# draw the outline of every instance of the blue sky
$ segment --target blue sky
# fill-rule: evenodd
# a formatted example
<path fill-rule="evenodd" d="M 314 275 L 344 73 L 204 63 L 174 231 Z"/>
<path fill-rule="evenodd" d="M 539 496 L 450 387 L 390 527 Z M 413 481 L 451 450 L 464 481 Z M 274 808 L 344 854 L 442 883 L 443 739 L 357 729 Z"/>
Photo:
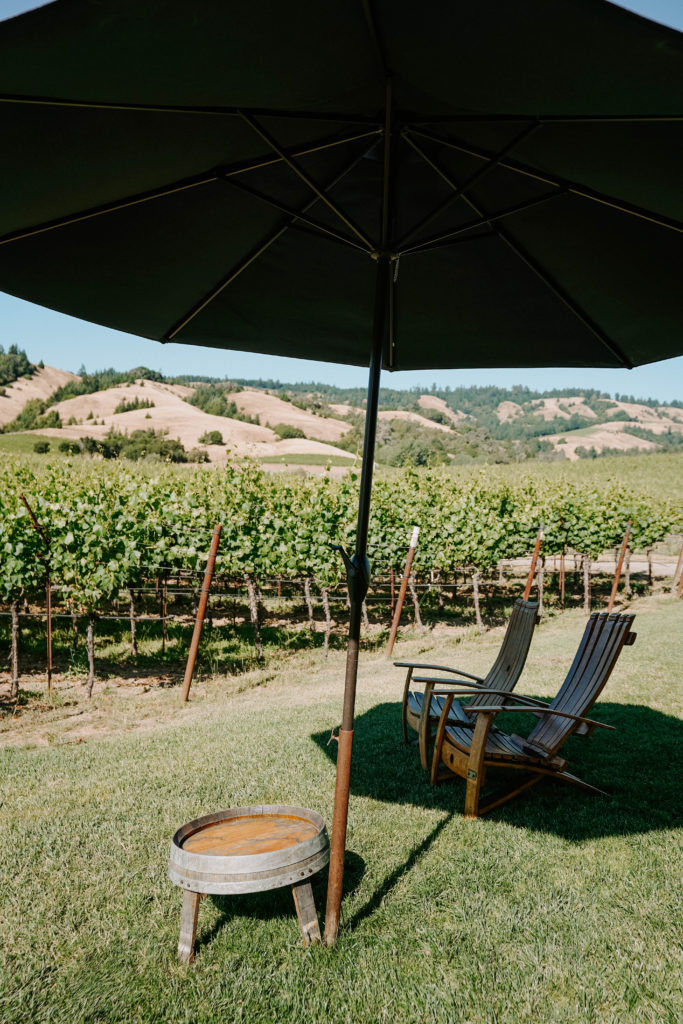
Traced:
<path fill-rule="evenodd" d="M 277 379 L 288 382 L 319 381 L 346 386 L 365 385 L 367 370 L 339 365 L 172 344 L 162 345 L 84 322 L 0 293 L 0 343 L 6 347 L 14 342 L 25 348 L 30 358 L 76 371 L 83 363 L 90 371 L 112 365 L 119 370 L 145 364 L 166 374 L 193 373 L 227 377 Z M 405 372 L 383 375 L 383 385 L 393 387 L 431 386 L 434 381 L 440 386 L 461 386 L 495 384 L 509 387 L 520 383 L 539 390 L 574 386 L 657 398 L 663 401 L 683 398 L 683 361 L 683 357 L 630 370 L 612 370 L 559 368 L 510 370 L 504 369 Z M 620 6 L 683 31 L 683 0 L 621 0 Z M 28 0 L 0 0 L 0 20 L 42 5 Z"/>

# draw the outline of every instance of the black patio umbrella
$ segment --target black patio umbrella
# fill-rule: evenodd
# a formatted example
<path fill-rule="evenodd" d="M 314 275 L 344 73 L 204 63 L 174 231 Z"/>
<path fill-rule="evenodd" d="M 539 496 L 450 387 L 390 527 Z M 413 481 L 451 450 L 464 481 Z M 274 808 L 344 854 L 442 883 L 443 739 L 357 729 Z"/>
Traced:
<path fill-rule="evenodd" d="M 422 0 L 228 0 L 61 0 L 0 25 L 0 289 L 97 323 L 156 340 L 371 365 L 356 550 L 347 566 L 352 600 L 344 709 L 340 735 L 326 928 L 328 943 L 336 937 L 341 896 L 361 605 L 368 583 L 366 544 L 380 369 L 504 366 L 633 366 L 683 353 L 683 84 L 681 35 L 600 0 Z"/>

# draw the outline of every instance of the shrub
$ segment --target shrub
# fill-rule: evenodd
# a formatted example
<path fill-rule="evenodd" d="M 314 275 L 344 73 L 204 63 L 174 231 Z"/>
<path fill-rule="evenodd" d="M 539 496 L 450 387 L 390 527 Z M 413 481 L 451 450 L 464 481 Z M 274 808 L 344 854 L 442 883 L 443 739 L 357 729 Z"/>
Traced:
<path fill-rule="evenodd" d="M 81 454 L 82 450 L 80 443 L 75 440 L 63 440 L 59 442 L 58 449 L 61 452 L 68 455 L 72 455 Z"/>
<path fill-rule="evenodd" d="M 199 442 L 204 444 L 223 445 L 223 440 L 222 435 L 218 430 L 206 431 L 199 439 Z"/>
<path fill-rule="evenodd" d="M 8 433 L 12 432 L 48 428 L 61 428 L 62 423 L 58 413 L 54 410 L 44 414 L 48 404 L 36 398 L 28 401 L 23 409 L 15 419 L 4 427 L 4 432 Z"/>
<path fill-rule="evenodd" d="M 284 439 L 305 438 L 305 434 L 300 428 L 287 424 L 280 423 L 272 427 L 273 431 L 277 434 L 280 439 Z"/>
<path fill-rule="evenodd" d="M 205 450 L 198 448 L 192 448 L 187 454 L 187 461 L 191 463 L 209 463 L 209 458 Z"/>
<path fill-rule="evenodd" d="M 114 409 L 114 414 L 124 413 L 130 411 L 135 411 L 141 409 L 148 409 L 154 407 L 155 402 L 145 399 L 141 399 L 137 397 L 131 401 L 122 400 Z"/>
<path fill-rule="evenodd" d="M 198 387 L 193 394 L 186 399 L 188 403 L 197 407 L 208 414 L 221 416 L 255 424 L 259 424 L 259 415 L 253 417 L 248 414 L 239 411 L 235 402 L 227 397 L 230 392 L 226 389 L 226 385 L 209 384 Z M 230 383 L 229 386 L 234 393 L 236 389 Z"/>
<path fill-rule="evenodd" d="M 49 442 L 41 440 L 34 443 L 33 448 L 34 452 L 41 454 L 47 454 L 50 450 L 50 446 Z"/>
<path fill-rule="evenodd" d="M 22 376 L 30 376 L 34 368 L 28 359 L 25 351 L 19 349 L 17 345 L 13 344 L 9 348 L 6 354 L 1 344 L 0 347 L 0 384 L 6 384 L 11 383 Z"/>

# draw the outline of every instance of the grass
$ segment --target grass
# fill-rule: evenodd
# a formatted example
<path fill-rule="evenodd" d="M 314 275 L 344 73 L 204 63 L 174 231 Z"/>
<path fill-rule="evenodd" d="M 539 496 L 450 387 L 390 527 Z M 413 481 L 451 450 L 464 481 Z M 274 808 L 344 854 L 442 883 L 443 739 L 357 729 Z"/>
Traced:
<path fill-rule="evenodd" d="M 260 457 L 258 461 L 265 464 L 279 464 L 297 466 L 297 465 L 330 466 L 350 466 L 356 461 L 353 456 L 345 457 L 337 455 L 323 455 L 312 453 L 293 453 L 279 456 L 276 455 Z"/>
<path fill-rule="evenodd" d="M 7 434 L 0 434 L 0 451 L 15 454 L 34 454 L 34 446 L 37 442 L 44 441 L 50 443 L 50 455 L 60 455 L 58 448 L 60 438 L 35 433 L 11 433 Z"/>
<path fill-rule="evenodd" d="M 199 684 L 189 705 L 179 706 L 176 691 L 152 689 L 141 699 L 156 704 L 156 717 L 146 727 L 66 746 L 67 723 L 57 722 L 54 746 L 18 746 L 0 751 L 3 828 L 0 839 L 3 944 L 0 950 L 0 1020 L 11 1022 L 249 1022 L 406 1022 L 672 1024 L 680 1019 L 681 817 L 677 814 L 683 726 L 679 681 L 683 652 L 683 604 L 665 596 L 636 601 L 638 642 L 624 653 L 594 714 L 619 730 L 571 740 L 565 749 L 576 772 L 611 793 L 602 799 L 547 783 L 479 822 L 464 822 L 462 782 L 431 789 L 419 771 L 416 749 L 400 743 L 399 704 L 403 675 L 375 652 L 362 656 L 359 680 L 343 923 L 337 948 L 302 950 L 289 891 L 230 898 L 209 897 L 201 904 L 196 963 L 186 968 L 175 961 L 181 894 L 167 879 L 168 845 L 174 829 L 192 817 L 221 807 L 258 802 L 295 802 L 318 809 L 331 823 L 334 770 L 330 729 L 339 725 L 344 652 L 301 651 L 274 670 L 252 672 L 241 693 L 219 678 Z M 581 614 L 573 610 L 540 626 L 525 674 L 524 691 L 549 697 L 558 688 L 584 625 Z M 475 672 L 488 667 L 500 642 L 500 631 L 457 640 L 414 635 L 400 642 L 395 655 L 458 663 Z M 315 889 L 320 913 L 325 908 L 323 878 Z"/>

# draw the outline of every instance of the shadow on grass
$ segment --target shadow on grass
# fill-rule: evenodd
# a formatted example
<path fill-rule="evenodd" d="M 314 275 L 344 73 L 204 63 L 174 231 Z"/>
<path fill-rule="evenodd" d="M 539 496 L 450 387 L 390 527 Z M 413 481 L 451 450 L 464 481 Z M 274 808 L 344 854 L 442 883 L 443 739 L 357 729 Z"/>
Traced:
<path fill-rule="evenodd" d="M 683 721 L 645 706 L 601 703 L 594 710 L 594 718 L 615 727 L 617 731 L 597 733 L 590 737 L 571 737 L 561 751 L 568 760 L 570 771 L 609 793 L 607 797 L 594 796 L 553 780 L 544 780 L 517 798 L 486 816 L 486 820 L 502 820 L 521 828 L 551 833 L 572 841 L 667 830 L 683 824 L 680 796 L 680 780 L 683 769 Z M 460 777 L 432 788 L 427 775 L 421 770 L 416 746 L 404 746 L 401 735 L 401 706 L 399 702 L 379 704 L 355 719 L 354 754 L 351 776 L 351 793 L 381 801 L 440 809 L 455 815 L 463 814 L 465 783 Z M 335 759 L 331 744 L 328 748 L 329 730 L 311 736 L 328 758 Z M 527 730 L 520 728 L 520 716 L 509 727 L 523 735 L 532 728 L 536 720 L 530 717 Z M 491 788 L 497 788 L 504 774 L 490 769 Z M 501 714 L 500 725 L 507 728 Z M 521 782 L 521 772 L 513 773 Z"/>
<path fill-rule="evenodd" d="M 0 696 L 0 717 L 14 714 L 17 708 L 21 708 L 29 705 L 30 701 L 42 698 L 43 694 L 37 691 L 25 690 L 19 690 L 16 697 Z"/>
<path fill-rule="evenodd" d="M 255 918 L 266 921 L 290 917 L 296 920 L 296 916 L 291 887 L 284 887 L 258 893 L 224 896 L 212 895 L 208 897 L 222 915 L 206 932 L 201 932 L 201 916 L 196 948 L 199 950 L 213 941 L 217 935 L 235 919 L 244 917 L 251 919 Z M 344 892 L 346 896 L 359 886 L 366 869 L 365 861 L 358 855 L 350 851 L 345 852 Z M 318 918 L 322 926 L 325 910 L 327 886 L 327 869 L 325 868 L 312 878 L 313 889 Z"/>

